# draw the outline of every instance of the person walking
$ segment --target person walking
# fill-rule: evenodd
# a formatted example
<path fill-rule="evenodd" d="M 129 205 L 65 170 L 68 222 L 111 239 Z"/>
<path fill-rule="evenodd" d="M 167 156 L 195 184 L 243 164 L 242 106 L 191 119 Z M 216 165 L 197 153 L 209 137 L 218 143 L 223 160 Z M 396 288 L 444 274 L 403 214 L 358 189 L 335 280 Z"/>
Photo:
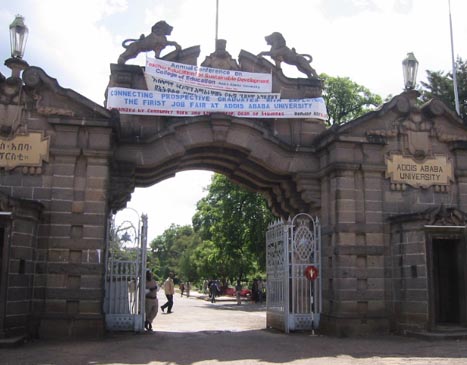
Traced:
<path fill-rule="evenodd" d="M 173 273 L 171 272 L 166 280 L 165 279 L 164 286 L 164 290 L 167 300 L 167 301 L 164 305 L 160 306 L 163 313 L 167 307 L 167 313 L 172 313 L 173 301 L 173 297 L 175 289 L 174 284 L 173 277 Z"/>
<path fill-rule="evenodd" d="M 190 294 L 191 286 L 190 282 L 186 282 L 185 288 L 186 292 L 186 296 L 189 297 L 190 297 Z"/>
<path fill-rule="evenodd" d="M 237 280 L 237 284 L 235 288 L 236 293 L 237 305 L 241 305 L 241 294 L 242 286 L 240 280 Z"/>
<path fill-rule="evenodd" d="M 146 287 L 145 304 L 145 313 L 146 317 L 145 322 L 145 329 L 151 332 L 153 331 L 152 326 L 153 321 L 157 315 L 158 311 L 158 299 L 157 297 L 158 285 L 153 276 L 152 272 L 148 269 L 146 272 Z"/>
<path fill-rule="evenodd" d="M 261 278 L 259 278 L 258 281 L 258 299 L 259 303 L 263 303 L 264 297 L 264 288 L 265 290 L 264 284 Z"/>
<path fill-rule="evenodd" d="M 210 284 L 211 299 L 211 303 L 215 303 L 216 301 L 216 296 L 220 295 L 220 288 L 217 281 L 212 281 L 211 286 Z"/>

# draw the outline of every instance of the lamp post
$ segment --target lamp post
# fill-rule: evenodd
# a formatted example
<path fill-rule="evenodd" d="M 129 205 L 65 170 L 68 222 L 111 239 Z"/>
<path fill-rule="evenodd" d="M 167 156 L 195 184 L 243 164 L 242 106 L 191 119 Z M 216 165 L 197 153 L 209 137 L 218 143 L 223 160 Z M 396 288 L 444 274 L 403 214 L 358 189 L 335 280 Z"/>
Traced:
<path fill-rule="evenodd" d="M 418 67 L 418 63 L 419 64 L 417 60 L 412 52 L 411 52 L 409 53 L 408 53 L 406 58 L 402 62 L 404 82 L 404 86 L 406 91 L 415 89 L 416 84 L 416 79 Z"/>
<path fill-rule="evenodd" d="M 10 35 L 11 57 L 5 61 L 5 65 L 12 70 L 12 78 L 19 78 L 21 71 L 28 67 L 28 64 L 22 59 L 24 55 L 28 34 L 29 32 L 27 27 L 24 22 L 24 17 L 20 15 L 17 15 L 14 20 L 9 27 L 10 31 Z"/>
<path fill-rule="evenodd" d="M 28 35 L 29 32 L 27 27 L 24 23 L 24 17 L 20 15 L 17 15 L 13 22 L 10 26 L 10 33 L 11 55 L 14 58 L 18 58 L 22 59 L 24 55 L 25 48 Z"/>

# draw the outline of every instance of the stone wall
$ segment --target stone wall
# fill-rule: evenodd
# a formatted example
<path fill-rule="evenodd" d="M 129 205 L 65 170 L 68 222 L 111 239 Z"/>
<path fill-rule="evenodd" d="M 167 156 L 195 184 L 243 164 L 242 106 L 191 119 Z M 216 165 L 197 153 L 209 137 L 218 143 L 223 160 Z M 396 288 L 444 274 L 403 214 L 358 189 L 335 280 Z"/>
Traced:
<path fill-rule="evenodd" d="M 37 271 L 41 280 L 44 295 L 36 301 L 36 313 L 41 313 L 43 318 L 40 329 L 40 336 L 50 337 L 66 335 L 71 336 L 87 333 L 102 334 L 104 330 L 102 308 L 104 292 L 103 285 L 106 229 L 108 212 L 107 193 L 109 181 L 109 163 L 111 140 L 111 130 L 97 127 L 84 127 L 67 124 L 54 124 L 54 136 L 51 146 L 51 161 L 44 173 L 44 177 L 50 182 L 50 200 L 43 201 L 46 207 L 44 221 L 40 226 L 39 247 L 41 259 L 38 263 Z"/>
<path fill-rule="evenodd" d="M 42 208 L 41 215 L 33 220 L 15 219 L 11 223 L 10 257 L 6 326 L 13 328 L 12 321 L 34 335 L 45 337 L 59 337 L 89 334 L 98 335 L 104 333 L 104 322 L 102 308 L 104 294 L 103 283 L 106 229 L 109 210 L 108 197 L 113 129 L 105 115 L 100 114 L 97 105 L 91 118 L 73 98 L 61 100 L 61 109 L 32 107 L 21 112 L 22 118 L 19 133 L 30 131 L 42 131 L 44 138 L 50 138 L 49 157 L 40 167 L 18 167 L 11 170 L 2 170 L 0 174 L 0 191 L 10 198 L 38 202 Z M 43 99 L 56 103 L 61 99 L 60 93 L 52 93 L 55 97 L 46 94 L 51 90 L 40 90 L 46 95 Z M 10 117 L 9 107 L 3 107 L 0 117 Z"/>
<path fill-rule="evenodd" d="M 12 336 L 24 333 L 30 330 L 32 322 L 31 310 L 34 292 L 35 269 L 35 257 L 37 242 L 37 229 L 42 207 L 41 205 L 20 199 L 12 199 L 0 193 L 0 203 L 3 213 L 0 217 L 2 244 L 1 282 L 2 286 L 0 293 L 1 300 L 0 323 L 0 332 L 5 336 Z"/>
<path fill-rule="evenodd" d="M 391 225 L 391 244 L 392 268 L 391 275 L 393 283 L 393 301 L 394 305 L 393 314 L 393 324 L 398 332 L 414 330 L 428 330 L 428 289 L 426 239 L 426 233 L 424 229 L 423 222 L 417 221 L 401 223 Z"/>
<path fill-rule="evenodd" d="M 402 94 L 378 111 L 323 133 L 319 146 L 321 169 L 321 215 L 323 244 L 323 318 L 321 328 L 323 332 L 341 335 L 347 335 L 429 329 L 429 278 L 427 272 L 427 234 L 425 226 L 431 217 L 424 212 L 445 206 L 451 209 L 465 209 L 465 178 L 466 174 L 465 153 L 466 128 L 446 110 L 444 114 L 437 109 L 437 116 L 433 117 L 434 106 L 429 104 L 419 108 L 412 104 L 411 95 Z M 405 184 L 393 184 L 387 173 L 386 158 L 395 152 L 410 157 L 416 147 L 422 156 L 421 160 L 437 155 L 446 156 L 453 164 L 454 171 L 450 184 L 443 186 L 432 185 L 422 187 Z M 451 224 L 449 214 L 438 221 L 440 227 Z"/>

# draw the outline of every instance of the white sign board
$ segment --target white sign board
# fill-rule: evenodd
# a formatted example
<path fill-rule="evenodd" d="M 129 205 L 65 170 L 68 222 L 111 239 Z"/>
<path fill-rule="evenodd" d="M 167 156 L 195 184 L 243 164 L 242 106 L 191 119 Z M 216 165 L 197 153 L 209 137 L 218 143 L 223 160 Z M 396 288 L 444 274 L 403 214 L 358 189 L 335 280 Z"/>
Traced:
<path fill-rule="evenodd" d="M 174 81 L 158 78 L 147 73 L 145 73 L 145 77 L 148 90 L 164 93 L 177 93 L 203 95 L 207 95 L 230 98 L 247 98 L 266 99 L 271 100 L 276 99 L 280 99 L 280 93 L 250 93 L 218 90 L 185 84 Z"/>
<path fill-rule="evenodd" d="M 190 65 L 167 61 L 159 59 L 147 58 L 145 72 L 160 79 L 168 80 L 189 85 L 229 91 L 244 92 L 252 92 L 259 93 L 272 91 L 272 75 L 264 73 L 253 73 L 240 71 L 220 69 Z"/>
<path fill-rule="evenodd" d="M 163 93 L 153 91 L 111 87 L 108 91 L 107 108 L 119 110 L 123 114 L 155 115 L 172 116 L 194 116 L 218 112 L 236 116 L 258 118 L 312 118 L 326 120 L 327 116 L 324 98 L 296 99 L 280 99 L 240 98 L 232 98 L 221 96 Z"/>

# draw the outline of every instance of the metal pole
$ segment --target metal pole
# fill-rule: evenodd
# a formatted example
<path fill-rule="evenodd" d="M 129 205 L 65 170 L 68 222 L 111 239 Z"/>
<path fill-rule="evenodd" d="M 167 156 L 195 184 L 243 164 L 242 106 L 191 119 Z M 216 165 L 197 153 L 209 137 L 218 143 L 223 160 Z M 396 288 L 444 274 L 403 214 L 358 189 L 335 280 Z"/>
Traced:
<path fill-rule="evenodd" d="M 141 272 L 141 278 L 140 283 L 141 281 L 140 292 L 140 309 L 141 321 L 139 324 L 140 328 L 136 329 L 142 331 L 144 327 L 145 315 L 145 294 L 146 282 L 147 248 L 147 237 L 148 223 L 148 219 L 146 214 L 142 214 L 141 217 L 142 226 L 141 227 L 140 238 L 141 236 L 140 244 Z"/>
<path fill-rule="evenodd" d="M 460 116 L 460 109 L 458 92 L 457 83 L 457 77 L 456 64 L 454 56 L 453 34 L 452 25 L 451 8 L 451 4 L 450 0 L 448 0 L 449 12 L 450 34 L 451 48 L 452 68 L 453 86 L 454 90 L 455 106 L 456 111 L 459 116 Z"/>
<path fill-rule="evenodd" d="M 216 12 L 215 29 L 215 46 L 216 46 L 218 38 L 218 23 L 219 5 L 219 0 L 216 0 Z"/>

